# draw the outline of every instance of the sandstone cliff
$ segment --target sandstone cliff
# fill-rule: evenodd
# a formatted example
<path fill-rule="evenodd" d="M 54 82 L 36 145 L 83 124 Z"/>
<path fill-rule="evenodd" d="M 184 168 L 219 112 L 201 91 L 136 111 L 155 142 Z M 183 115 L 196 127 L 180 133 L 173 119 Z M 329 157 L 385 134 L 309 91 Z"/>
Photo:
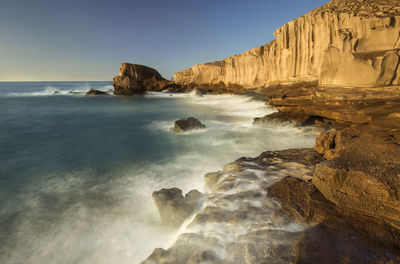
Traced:
<path fill-rule="evenodd" d="M 337 86 L 367 87 L 400 85 L 400 75 L 399 58 L 400 42 L 399 38 L 400 26 L 400 2 L 393 0 L 332 0 L 327 4 L 278 28 L 274 34 L 277 39 L 265 45 L 249 50 L 241 54 L 227 58 L 222 61 L 197 65 L 175 74 L 173 81 L 181 85 L 197 84 L 214 84 L 223 83 L 228 86 L 233 84 L 242 86 L 246 88 L 258 88 L 278 83 L 299 82 L 316 82 L 320 85 Z"/>

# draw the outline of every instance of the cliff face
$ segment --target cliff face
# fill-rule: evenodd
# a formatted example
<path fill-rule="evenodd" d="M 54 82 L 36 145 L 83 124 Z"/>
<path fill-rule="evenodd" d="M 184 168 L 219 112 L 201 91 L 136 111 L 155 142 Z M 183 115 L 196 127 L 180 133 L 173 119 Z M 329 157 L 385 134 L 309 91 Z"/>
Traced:
<path fill-rule="evenodd" d="M 211 85 L 219 83 L 240 85 L 247 88 L 258 88 L 278 83 L 303 82 L 316 82 L 320 85 L 335 86 L 370 87 L 400 85 L 400 67 L 398 67 L 400 50 L 400 5 L 399 1 L 387 0 L 380 1 L 374 0 L 333 0 L 327 4 L 278 28 L 274 34 L 277 39 L 265 45 L 249 50 L 239 55 L 233 56 L 220 61 L 198 65 L 175 74 L 174 82 L 182 85 L 195 84 L 207 84 Z"/>

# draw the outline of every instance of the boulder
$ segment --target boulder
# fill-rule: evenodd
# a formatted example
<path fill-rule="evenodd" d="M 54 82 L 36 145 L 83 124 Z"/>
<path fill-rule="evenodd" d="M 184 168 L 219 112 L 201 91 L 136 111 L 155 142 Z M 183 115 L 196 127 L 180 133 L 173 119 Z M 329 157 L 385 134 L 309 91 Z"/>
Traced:
<path fill-rule="evenodd" d="M 184 132 L 189 130 L 198 129 L 202 129 L 207 127 L 201 123 L 198 119 L 191 117 L 187 118 L 183 118 L 175 121 L 174 126 L 172 129 L 173 131 L 178 132 Z"/>
<path fill-rule="evenodd" d="M 87 96 L 100 95 L 108 95 L 108 93 L 103 91 L 98 90 L 91 88 L 86 94 Z"/>
<path fill-rule="evenodd" d="M 199 208 L 200 202 L 203 194 L 196 190 L 193 190 L 187 193 L 184 198 L 181 190 L 178 188 L 172 188 L 170 189 L 164 189 L 157 191 L 153 192 L 152 196 L 158 210 L 159 211 L 162 224 L 169 226 L 177 227 L 181 225 L 187 217 L 189 217 L 193 212 Z"/>

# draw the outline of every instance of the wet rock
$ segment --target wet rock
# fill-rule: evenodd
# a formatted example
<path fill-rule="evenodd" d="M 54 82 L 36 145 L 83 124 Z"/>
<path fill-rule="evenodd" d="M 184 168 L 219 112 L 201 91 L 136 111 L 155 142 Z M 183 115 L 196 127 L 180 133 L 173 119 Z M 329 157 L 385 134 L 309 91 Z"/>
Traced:
<path fill-rule="evenodd" d="M 226 165 L 225 165 L 223 169 L 224 172 L 228 173 L 243 171 L 245 168 L 245 166 L 243 166 L 237 163 L 230 163 Z"/>
<path fill-rule="evenodd" d="M 58 91 L 54 91 L 53 94 L 53 95 L 57 95 L 62 94 Z"/>
<path fill-rule="evenodd" d="M 153 192 L 152 196 L 158 210 L 159 211 L 162 224 L 176 227 L 181 225 L 193 212 L 199 208 L 203 194 L 196 190 L 193 190 L 187 193 L 185 197 L 183 195 L 181 190 L 177 188 L 172 188 L 170 189 L 163 189 L 159 191 Z"/>
<path fill-rule="evenodd" d="M 145 260 L 142 264 L 167 264 L 171 263 L 178 264 L 196 264 L 200 263 L 215 264 L 220 264 L 225 263 L 220 260 L 217 252 L 220 248 L 217 240 L 213 239 L 209 239 L 197 234 L 191 233 L 186 233 L 181 235 L 172 247 L 167 251 L 160 249 L 155 249 L 149 258 Z"/>
<path fill-rule="evenodd" d="M 108 95 L 108 93 L 103 91 L 98 90 L 91 88 L 86 94 L 87 96 L 102 95 Z"/>
<path fill-rule="evenodd" d="M 223 173 L 219 172 L 214 172 L 212 173 L 208 173 L 204 176 L 205 184 L 206 188 L 210 190 L 212 190 L 221 178 L 223 175 Z"/>
<path fill-rule="evenodd" d="M 206 127 L 206 126 L 201 123 L 198 119 L 191 117 L 187 118 L 183 118 L 175 121 L 174 126 L 172 129 L 173 131 L 178 132 L 184 132 L 189 130 L 198 129 L 202 129 Z"/>
<path fill-rule="evenodd" d="M 186 230 L 192 233 L 180 235 L 175 244 L 167 250 L 157 249 L 145 263 L 222 263 L 226 264 L 247 263 L 294 263 L 296 255 L 296 245 L 302 235 L 302 227 L 294 225 L 280 210 L 279 204 L 275 200 L 266 197 L 266 187 L 280 178 L 282 173 L 292 173 L 301 178 L 312 173 L 312 166 L 322 157 L 312 149 L 301 149 L 299 150 L 273 151 L 263 153 L 259 156 L 254 158 L 241 158 L 232 163 L 227 164 L 222 171 L 206 174 L 205 179 L 210 191 L 203 202 L 204 208 L 196 214 L 193 220 L 188 226 Z M 178 191 L 174 191 L 172 197 L 182 202 L 182 194 Z M 187 194 L 187 200 L 192 195 Z"/>

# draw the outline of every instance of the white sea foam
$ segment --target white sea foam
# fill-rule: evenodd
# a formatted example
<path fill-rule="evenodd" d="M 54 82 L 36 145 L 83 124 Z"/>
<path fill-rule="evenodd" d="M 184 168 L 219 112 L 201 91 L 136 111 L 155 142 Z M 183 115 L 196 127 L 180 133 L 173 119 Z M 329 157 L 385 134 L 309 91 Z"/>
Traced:
<path fill-rule="evenodd" d="M 80 96 L 85 95 L 87 91 L 93 87 L 87 83 L 83 83 L 73 87 L 69 87 L 55 86 L 49 85 L 45 86 L 41 89 L 36 90 L 27 92 L 22 91 L 16 92 L 6 92 L 0 93 L 0 97 L 29 97 L 52 96 L 59 96 L 63 95 L 72 96 Z M 101 91 L 107 92 L 111 89 L 113 89 L 113 85 L 106 85 L 104 86 L 94 88 Z"/>
<path fill-rule="evenodd" d="M 47 87 L 43 89 L 38 91 L 26 92 L 10 93 L 6 93 L 0 94 L 0 97 L 28 97 L 47 96 L 70 95 L 84 95 L 87 91 L 88 90 L 79 89 L 75 89 L 66 91 L 60 90 L 55 87 Z"/>

